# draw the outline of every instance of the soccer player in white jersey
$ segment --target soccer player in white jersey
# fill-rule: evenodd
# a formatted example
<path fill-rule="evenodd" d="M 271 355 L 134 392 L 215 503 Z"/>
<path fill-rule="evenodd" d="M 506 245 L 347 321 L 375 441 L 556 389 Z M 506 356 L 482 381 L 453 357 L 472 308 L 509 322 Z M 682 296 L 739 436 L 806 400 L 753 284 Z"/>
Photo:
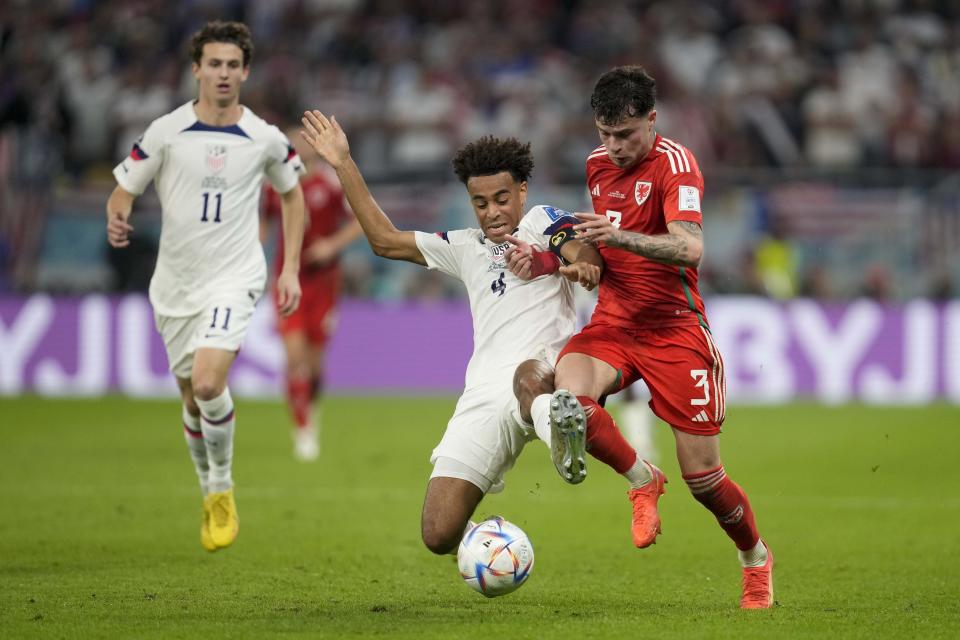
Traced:
<path fill-rule="evenodd" d="M 253 47 L 248 27 L 236 22 L 210 22 L 196 33 L 191 42 L 192 69 L 199 86 L 198 98 L 153 121 L 125 159 L 113 170 L 118 184 L 106 204 L 108 241 L 115 248 L 127 247 L 133 228 L 129 222 L 133 203 L 153 179 L 161 203 L 162 219 L 159 253 L 149 292 L 158 330 L 164 341 L 171 371 L 175 376 L 182 396 L 184 436 L 204 493 L 201 543 L 209 552 L 231 545 L 239 528 L 231 474 L 235 417 L 227 376 L 245 335 L 255 305 L 265 288 L 267 273 L 264 254 L 258 238 L 259 201 L 264 174 L 281 195 L 286 259 L 277 283 L 280 313 L 287 316 L 297 308 L 301 294 L 298 279 L 304 210 L 303 194 L 298 181 L 302 163 L 284 135 L 239 103 L 239 89 L 248 76 Z"/>
<path fill-rule="evenodd" d="M 314 110 L 303 118 L 305 139 L 336 171 L 350 204 L 376 254 L 436 269 L 462 280 L 468 293 L 474 328 L 474 350 L 466 371 L 465 388 L 443 437 L 431 455 L 433 467 L 422 512 L 422 542 L 436 554 L 448 553 L 456 548 L 475 509 L 487 492 L 501 490 L 503 474 L 511 468 L 526 442 L 537 437 L 550 444 L 555 466 L 568 483 L 580 481 L 584 462 L 586 417 L 573 395 L 561 390 L 554 394 L 553 420 L 535 428 L 530 411 L 531 399 L 552 391 L 552 362 L 575 328 L 572 282 L 595 287 L 603 266 L 592 247 L 579 241 L 566 242 L 553 229 L 575 225 L 569 213 L 539 205 L 523 215 L 528 181 L 534 163 L 528 146 L 511 139 L 482 138 L 460 149 L 453 161 L 456 174 L 465 185 L 480 227 L 436 234 L 397 230 L 375 202 L 350 154 L 348 140 L 337 122 Z M 507 269 L 506 255 L 512 239 L 542 249 L 531 280 L 520 279 Z M 551 244 L 568 264 L 561 267 L 547 246 Z"/>

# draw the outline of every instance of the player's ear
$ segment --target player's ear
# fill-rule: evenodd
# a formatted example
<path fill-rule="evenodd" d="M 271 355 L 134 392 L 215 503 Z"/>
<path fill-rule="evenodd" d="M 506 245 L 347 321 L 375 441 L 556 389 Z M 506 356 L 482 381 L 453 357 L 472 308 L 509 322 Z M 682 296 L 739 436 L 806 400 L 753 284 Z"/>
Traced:
<path fill-rule="evenodd" d="M 247 79 L 249 75 L 250 71 L 250 67 L 248 66 L 244 66 L 242 70 L 241 81 L 241 82 L 245 82 Z"/>
<path fill-rule="evenodd" d="M 652 109 L 648 115 L 648 117 L 649 125 L 652 127 L 656 121 L 657 113 L 656 109 Z"/>
<path fill-rule="evenodd" d="M 192 72 L 195 79 L 199 80 L 199 78 L 200 64 L 197 62 L 193 62 L 191 65 Z"/>

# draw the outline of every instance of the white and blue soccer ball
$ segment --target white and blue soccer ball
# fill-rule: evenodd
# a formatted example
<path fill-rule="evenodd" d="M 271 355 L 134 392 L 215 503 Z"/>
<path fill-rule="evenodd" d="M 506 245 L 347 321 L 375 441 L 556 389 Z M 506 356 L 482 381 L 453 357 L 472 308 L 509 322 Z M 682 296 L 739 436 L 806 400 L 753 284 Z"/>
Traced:
<path fill-rule="evenodd" d="M 457 557 L 461 576 L 468 586 L 487 597 L 501 596 L 516 590 L 529 578 L 534 564 L 534 553 L 532 544 L 526 534 L 517 526 L 498 516 L 493 516 L 477 524 L 466 533 L 459 546 Z"/>

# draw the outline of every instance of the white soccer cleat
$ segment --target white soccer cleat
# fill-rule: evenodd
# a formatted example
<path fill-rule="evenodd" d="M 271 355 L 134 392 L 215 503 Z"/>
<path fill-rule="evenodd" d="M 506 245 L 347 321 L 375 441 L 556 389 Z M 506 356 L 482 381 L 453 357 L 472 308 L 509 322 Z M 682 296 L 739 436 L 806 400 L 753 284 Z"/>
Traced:
<path fill-rule="evenodd" d="M 317 460 L 320 454 L 319 439 L 317 430 L 313 428 L 297 428 L 294 434 L 294 455 L 297 460 L 304 462 L 309 462 Z"/>
<path fill-rule="evenodd" d="M 567 391 L 561 389 L 554 392 L 550 404 L 551 444 L 551 457 L 558 472 L 565 481 L 571 484 L 578 484 L 586 478 L 586 431 L 587 421 L 586 416 L 577 398 Z"/>

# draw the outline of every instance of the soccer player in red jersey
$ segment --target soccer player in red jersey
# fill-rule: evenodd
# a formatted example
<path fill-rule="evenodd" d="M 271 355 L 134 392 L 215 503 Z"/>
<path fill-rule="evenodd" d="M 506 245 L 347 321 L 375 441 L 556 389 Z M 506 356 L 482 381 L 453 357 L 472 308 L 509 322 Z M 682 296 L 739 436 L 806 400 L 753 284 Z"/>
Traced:
<path fill-rule="evenodd" d="M 614 67 L 599 79 L 590 99 L 602 145 L 589 154 L 585 168 L 595 214 L 576 214 L 584 222 L 573 227 L 578 238 L 598 245 L 606 266 L 599 288 L 598 304 L 589 324 L 569 341 L 558 359 L 555 386 L 569 390 L 579 398 L 588 416 L 587 449 L 597 457 L 597 449 L 617 471 L 636 464 L 634 452 L 623 442 L 602 404 L 604 398 L 643 378 L 650 390 L 652 411 L 672 427 L 681 472 L 694 498 L 711 511 L 738 549 L 743 571 L 742 608 L 767 608 L 773 605 L 772 576 L 773 556 L 759 536 L 752 507 L 744 491 L 726 475 L 720 456 L 719 435 L 725 412 L 725 383 L 723 362 L 711 333 L 697 283 L 703 248 L 701 201 L 705 185 L 696 160 L 689 150 L 656 132 L 655 81 L 639 66 Z M 645 462 L 646 482 L 628 492 L 634 507 L 633 536 L 637 547 L 652 545 L 661 527 L 656 505 L 667 478 L 657 467 Z"/>
<path fill-rule="evenodd" d="M 299 308 L 287 317 L 278 316 L 278 327 L 286 352 L 286 396 L 294 424 L 294 456 L 303 461 L 314 461 L 319 455 L 319 417 L 313 414 L 313 405 L 322 392 L 325 348 L 336 323 L 336 307 L 340 286 L 339 256 L 343 249 L 362 234 L 362 229 L 347 207 L 341 187 L 335 175 L 323 162 L 315 162 L 316 154 L 295 130 L 291 140 L 305 165 L 308 173 L 301 179 L 306 209 L 305 229 L 301 255 L 300 281 L 303 294 Z M 263 220 L 266 225 L 273 219 L 278 219 L 281 211 L 279 195 L 267 187 Z M 282 228 L 276 250 L 277 274 L 284 258 Z"/>

